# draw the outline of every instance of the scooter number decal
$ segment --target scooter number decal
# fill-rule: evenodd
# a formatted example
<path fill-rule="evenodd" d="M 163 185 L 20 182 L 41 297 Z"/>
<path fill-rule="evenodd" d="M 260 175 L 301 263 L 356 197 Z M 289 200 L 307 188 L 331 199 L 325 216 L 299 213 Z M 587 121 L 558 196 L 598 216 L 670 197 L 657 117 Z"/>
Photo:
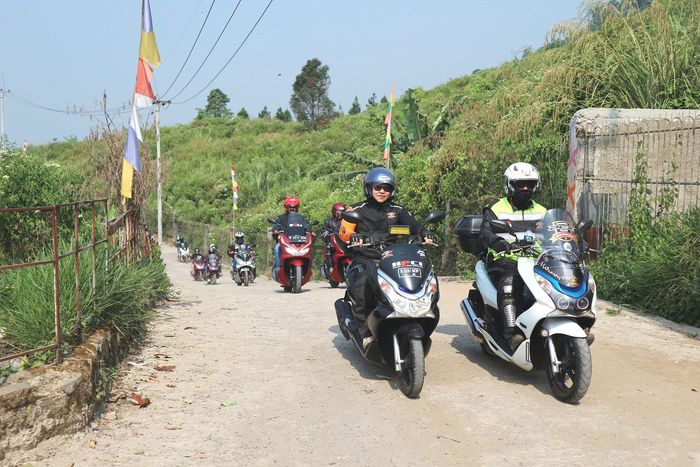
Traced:
<path fill-rule="evenodd" d="M 402 261 L 397 261 L 392 263 L 392 268 L 395 269 L 410 267 L 415 268 L 423 268 L 423 264 L 422 261 L 410 260 L 404 260 Z"/>

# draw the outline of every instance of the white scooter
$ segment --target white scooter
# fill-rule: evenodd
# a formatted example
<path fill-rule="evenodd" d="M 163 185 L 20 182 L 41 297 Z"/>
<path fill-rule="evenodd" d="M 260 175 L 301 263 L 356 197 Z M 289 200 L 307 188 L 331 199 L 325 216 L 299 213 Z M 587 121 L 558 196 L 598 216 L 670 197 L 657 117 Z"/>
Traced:
<path fill-rule="evenodd" d="M 495 233 L 510 235 L 515 241 L 510 252 L 518 255 L 517 269 L 523 283 L 522 289 L 515 299 L 518 310 L 516 325 L 526 338 L 514 351 L 503 336 L 501 319 L 497 303 L 497 285 L 491 277 L 483 260 L 477 261 L 474 287 L 460 305 L 474 337 L 480 344 L 484 352 L 512 363 L 525 370 L 545 369 L 554 396 L 563 402 L 576 403 L 586 394 L 591 380 L 592 366 L 590 348 L 594 336 L 589 332 L 596 319 L 596 285 L 582 258 L 582 235 L 593 223 L 589 220 L 580 222 L 575 228 L 569 214 L 559 209 L 548 210 L 531 235 L 516 234 L 505 221 L 489 221 Z M 482 221 L 476 216 L 465 216 L 472 239 Z M 459 224 L 454 232 L 460 237 L 460 245 L 465 249 L 464 228 L 459 232 Z M 469 252 L 476 254 L 474 247 Z M 481 246 L 479 254 L 484 254 Z"/>
<path fill-rule="evenodd" d="M 190 255 L 190 251 L 188 246 L 187 243 L 183 242 L 178 245 L 177 246 L 177 257 L 178 261 L 183 262 L 187 262 L 189 259 Z"/>

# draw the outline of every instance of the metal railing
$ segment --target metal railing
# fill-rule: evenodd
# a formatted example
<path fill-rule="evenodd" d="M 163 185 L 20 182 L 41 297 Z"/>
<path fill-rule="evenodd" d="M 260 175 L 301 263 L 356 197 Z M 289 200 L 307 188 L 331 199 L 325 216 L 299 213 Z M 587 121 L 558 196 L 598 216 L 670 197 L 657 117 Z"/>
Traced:
<path fill-rule="evenodd" d="M 0 264 L 0 272 L 14 269 L 36 267 L 51 265 L 53 269 L 54 342 L 48 345 L 0 356 L 0 362 L 9 361 L 31 354 L 51 349 L 55 349 L 55 361 L 60 364 L 63 360 L 62 308 L 74 305 L 76 314 L 76 325 L 72 332 L 77 342 L 81 342 L 83 337 L 81 314 L 82 310 L 80 273 L 81 269 L 80 252 L 91 250 L 91 293 L 95 293 L 97 286 L 97 249 L 98 245 L 118 244 L 117 253 L 110 258 L 105 254 L 104 267 L 106 271 L 111 261 L 120 256 L 124 256 L 127 261 L 151 254 L 151 237 L 136 221 L 136 212 L 130 211 L 112 220 L 108 219 L 106 198 L 96 199 L 48 206 L 25 208 L 0 208 L 0 214 L 15 215 L 19 217 L 34 213 L 44 217 L 38 225 L 46 225 L 51 232 L 51 241 L 46 245 L 51 254 L 51 259 Z M 61 303 L 60 296 L 61 287 L 60 268 L 60 261 L 67 258 L 73 258 L 75 275 L 76 299 L 74 304 Z M 89 240 L 81 242 L 81 235 L 85 238 L 84 214 L 89 210 Z M 72 211 L 72 233 L 68 236 L 69 227 L 66 221 L 65 210 Z M 60 241 L 72 241 L 70 251 L 62 252 L 59 245 Z M 41 237 L 41 232 L 37 232 L 37 238 Z"/>

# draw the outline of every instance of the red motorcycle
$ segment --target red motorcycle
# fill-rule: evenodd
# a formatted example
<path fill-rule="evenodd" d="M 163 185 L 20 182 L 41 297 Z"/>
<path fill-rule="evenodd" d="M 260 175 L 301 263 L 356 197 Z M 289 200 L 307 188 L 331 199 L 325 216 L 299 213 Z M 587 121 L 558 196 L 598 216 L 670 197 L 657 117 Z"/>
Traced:
<path fill-rule="evenodd" d="M 310 226 L 300 214 L 292 212 L 288 214 L 288 222 L 286 226 L 275 225 L 274 229 L 278 231 L 277 246 L 279 250 L 279 267 L 273 266 L 272 276 L 275 281 L 281 284 L 285 292 L 299 293 L 303 285 L 311 279 L 312 271 L 312 258 L 313 254 L 312 247 L 313 239 L 316 234 L 310 230 Z M 272 219 L 268 219 L 272 224 L 276 222 Z"/>
<path fill-rule="evenodd" d="M 193 268 L 191 274 L 196 281 L 200 281 L 204 280 L 205 274 L 205 260 L 204 256 L 199 256 L 192 259 Z"/>
<path fill-rule="evenodd" d="M 321 267 L 321 275 L 327 279 L 332 288 L 337 288 L 339 284 L 345 282 L 345 274 L 347 266 L 351 263 L 351 259 L 343 248 L 337 234 L 333 234 L 329 236 L 327 247 L 332 253 L 332 265 L 329 269 L 325 260 Z"/>

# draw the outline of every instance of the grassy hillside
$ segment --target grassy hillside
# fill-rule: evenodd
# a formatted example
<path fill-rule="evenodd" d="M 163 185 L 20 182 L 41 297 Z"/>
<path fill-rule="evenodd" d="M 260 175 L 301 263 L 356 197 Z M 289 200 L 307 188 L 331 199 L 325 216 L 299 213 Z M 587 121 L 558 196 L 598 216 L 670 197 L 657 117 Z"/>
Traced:
<path fill-rule="evenodd" d="M 564 206 L 568 124 L 575 111 L 587 107 L 699 108 L 700 100 L 700 3 L 696 0 L 656 0 L 641 12 L 630 6 L 636 2 L 623 1 L 621 9 L 599 4 L 588 11 L 588 18 L 583 23 L 554 26 L 544 47 L 496 68 L 484 70 L 448 82 L 431 90 L 416 89 L 396 101 L 392 151 L 400 188 L 399 201 L 420 216 L 433 209 L 451 204 L 450 225 L 463 213 L 480 212 L 484 205 L 502 193 L 502 172 L 508 164 L 521 159 L 536 164 L 542 172 L 544 190 L 539 200 L 547 206 Z M 361 179 L 356 174 L 382 162 L 384 106 L 376 106 L 356 115 L 336 118 L 326 128 L 307 132 L 300 124 L 270 120 L 208 119 L 161 129 L 164 166 L 164 212 L 166 226 L 173 218 L 224 225 L 231 222 L 230 163 L 235 163 L 239 185 L 240 205 L 235 224 L 250 234 L 265 231 L 267 217 L 281 212 L 281 200 L 292 193 L 301 199 L 303 212 L 312 219 L 324 220 L 333 202 L 356 202 L 361 196 Z M 49 158 L 91 161 L 90 167 L 98 167 L 99 156 L 111 145 L 100 139 L 86 143 L 69 142 L 44 149 Z M 155 211 L 153 176 L 154 134 L 148 130 L 144 137 L 151 147 L 144 152 L 146 170 L 140 182 L 143 193 L 151 191 L 148 204 L 151 220 Z M 451 235 L 438 240 L 448 250 L 441 268 L 443 273 L 466 272 L 471 259 L 458 252 Z M 93 189 L 116 196 L 115 186 L 96 176 Z"/>

